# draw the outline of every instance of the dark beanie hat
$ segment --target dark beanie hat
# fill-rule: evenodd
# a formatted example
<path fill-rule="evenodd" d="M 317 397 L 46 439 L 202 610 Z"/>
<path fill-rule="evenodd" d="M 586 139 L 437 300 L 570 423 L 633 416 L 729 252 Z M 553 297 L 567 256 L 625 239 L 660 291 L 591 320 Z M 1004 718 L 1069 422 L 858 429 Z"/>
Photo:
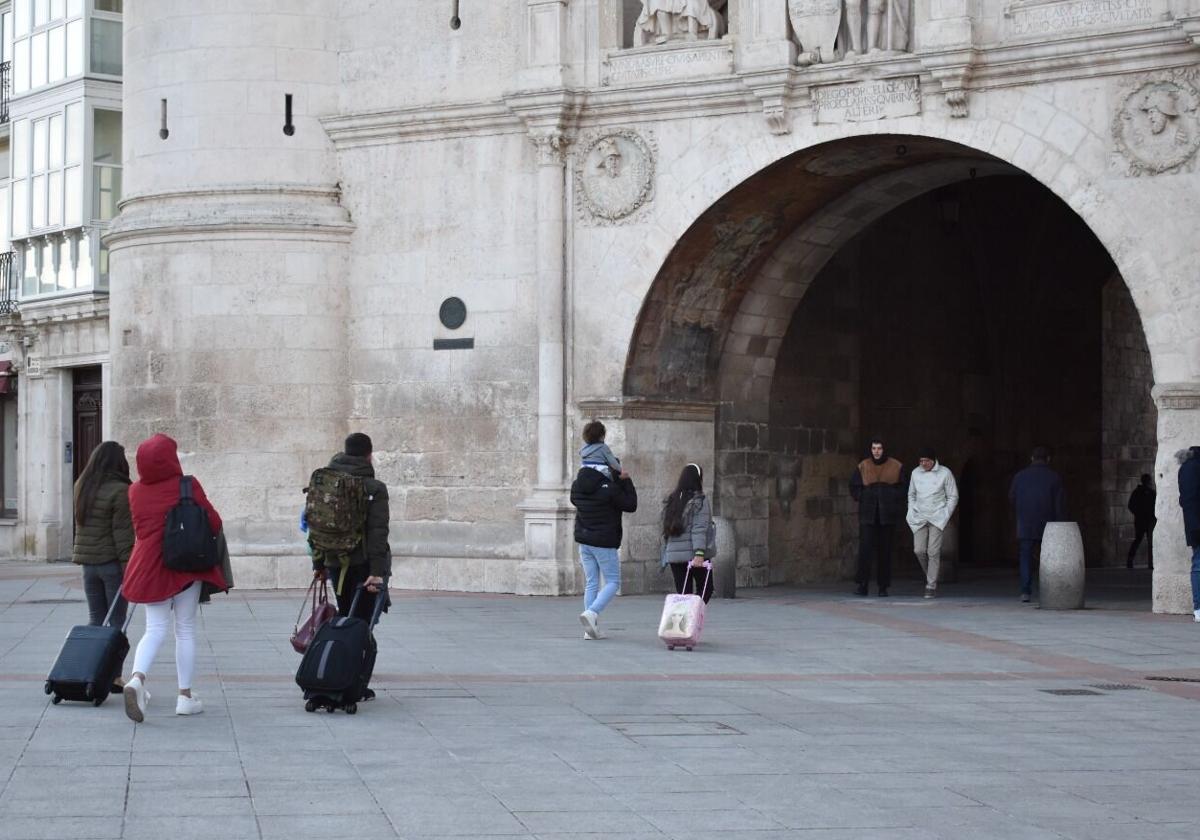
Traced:
<path fill-rule="evenodd" d="M 371 454 L 373 450 L 372 442 L 369 436 L 363 433 L 353 433 L 346 438 L 344 445 L 344 454 L 352 456 L 365 457 Z"/>
<path fill-rule="evenodd" d="M 936 451 L 931 447 L 924 447 L 919 451 L 918 458 L 921 459 L 928 459 L 936 461 L 937 459 Z"/>

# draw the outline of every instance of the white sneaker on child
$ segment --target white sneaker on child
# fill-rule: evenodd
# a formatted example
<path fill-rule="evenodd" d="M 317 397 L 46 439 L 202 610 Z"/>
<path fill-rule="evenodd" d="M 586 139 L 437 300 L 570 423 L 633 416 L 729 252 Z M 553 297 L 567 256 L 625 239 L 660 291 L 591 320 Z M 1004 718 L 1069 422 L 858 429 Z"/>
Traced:
<path fill-rule="evenodd" d="M 1200 609 L 1194 611 L 1194 620 L 1196 623 L 1200 623 Z"/>
<path fill-rule="evenodd" d="M 176 711 L 176 715 L 195 715 L 203 712 L 203 706 L 201 700 L 194 695 L 192 696 L 179 695 L 177 700 Z"/>

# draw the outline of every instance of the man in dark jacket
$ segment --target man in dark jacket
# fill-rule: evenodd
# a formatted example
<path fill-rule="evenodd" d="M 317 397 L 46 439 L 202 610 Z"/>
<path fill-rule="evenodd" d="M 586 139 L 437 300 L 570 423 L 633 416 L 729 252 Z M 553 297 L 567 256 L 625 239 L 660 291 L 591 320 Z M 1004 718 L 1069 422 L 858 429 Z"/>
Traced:
<path fill-rule="evenodd" d="M 574 538 L 579 545 L 579 556 L 585 575 L 584 611 L 579 615 L 587 639 L 603 638 L 598 629 L 598 616 L 617 593 L 620 583 L 619 548 L 623 537 L 622 514 L 635 512 L 637 508 L 636 489 L 624 468 L 614 477 L 609 466 L 588 464 L 582 467 L 571 487 L 570 500 L 576 511 Z"/>
<path fill-rule="evenodd" d="M 1032 449 L 1031 464 L 1015 475 L 1010 485 L 1009 498 L 1017 516 L 1017 533 L 1019 544 L 1020 582 L 1021 601 L 1027 603 L 1031 601 L 1032 585 L 1032 570 L 1034 553 L 1039 549 L 1046 523 L 1050 521 L 1062 521 L 1066 519 L 1066 498 L 1061 476 L 1049 467 L 1050 455 L 1047 447 L 1039 446 Z"/>
<path fill-rule="evenodd" d="M 1127 568 L 1132 570 L 1134 557 L 1143 538 L 1147 540 L 1148 567 L 1153 570 L 1153 552 L 1152 533 L 1156 523 L 1155 509 L 1156 495 L 1150 474 L 1142 474 L 1139 485 L 1132 492 L 1129 498 L 1127 507 L 1134 517 L 1135 537 L 1127 556 Z"/>
<path fill-rule="evenodd" d="M 891 576 L 891 552 L 896 524 L 905 521 L 907 506 L 907 478 L 901 461 L 886 456 L 883 440 L 877 438 L 870 441 L 870 456 L 859 463 L 851 477 L 850 493 L 859 506 L 859 531 L 860 537 L 856 578 L 857 584 L 856 595 L 867 596 L 872 560 L 877 559 L 878 596 L 887 597 Z"/>
<path fill-rule="evenodd" d="M 354 615 L 369 622 L 377 597 L 386 597 L 386 579 L 391 573 L 391 554 L 388 542 L 390 516 L 387 485 L 376 479 L 372 461 L 373 444 L 369 436 L 363 433 L 353 433 L 346 438 L 343 452 L 333 455 L 328 468 L 362 478 L 367 496 L 367 513 L 363 540 L 349 552 L 349 563 L 343 576 L 340 563 L 330 558 L 324 566 L 314 560 L 315 577 L 328 577 L 334 581 L 339 615 L 348 617 L 356 589 L 361 585 L 366 585 Z M 363 699 L 372 699 L 376 694 L 367 688 Z"/>
<path fill-rule="evenodd" d="M 1191 568 L 1191 582 L 1193 602 L 1194 620 L 1200 624 L 1200 446 L 1191 446 L 1190 456 L 1180 467 L 1178 475 L 1179 493 L 1179 502 L 1182 509 L 1186 543 L 1192 549 Z"/>

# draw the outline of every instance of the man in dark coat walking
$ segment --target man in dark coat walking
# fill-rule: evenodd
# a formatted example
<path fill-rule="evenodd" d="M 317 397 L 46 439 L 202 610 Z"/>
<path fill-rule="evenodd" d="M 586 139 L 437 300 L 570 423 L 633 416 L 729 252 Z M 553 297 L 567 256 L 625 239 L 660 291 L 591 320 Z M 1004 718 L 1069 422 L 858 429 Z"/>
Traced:
<path fill-rule="evenodd" d="M 1179 502 L 1182 509 L 1186 541 L 1192 550 L 1191 567 L 1191 583 L 1193 602 L 1194 620 L 1200 624 L 1200 446 L 1191 446 L 1190 456 L 1179 468 L 1178 479 L 1180 496 Z"/>
<path fill-rule="evenodd" d="M 1143 474 L 1140 479 L 1140 484 L 1132 492 L 1128 501 L 1128 509 L 1134 515 L 1135 537 L 1127 556 L 1127 568 L 1132 570 L 1134 557 L 1143 538 L 1147 540 L 1148 568 L 1153 569 L 1153 541 L 1152 533 L 1156 523 L 1155 509 L 1156 495 L 1151 474 Z"/>
<path fill-rule="evenodd" d="M 1020 583 L 1021 601 L 1027 603 L 1031 601 L 1032 585 L 1032 570 L 1034 553 L 1039 550 L 1046 523 L 1050 521 L 1064 521 L 1066 517 L 1066 498 L 1062 478 L 1049 466 L 1050 454 L 1046 447 L 1039 446 L 1032 449 L 1031 464 L 1015 475 L 1010 485 L 1009 498 L 1017 516 L 1017 535 L 1019 543 Z"/>
<path fill-rule="evenodd" d="M 887 597 L 891 579 L 891 552 L 896 524 L 905 521 L 907 509 L 907 477 L 901 461 L 886 456 L 883 441 L 877 438 L 870 442 L 870 456 L 859 463 L 850 479 L 850 493 L 859 506 L 859 533 L 860 537 L 856 581 L 856 595 L 867 596 L 872 560 L 877 562 L 878 596 Z"/>

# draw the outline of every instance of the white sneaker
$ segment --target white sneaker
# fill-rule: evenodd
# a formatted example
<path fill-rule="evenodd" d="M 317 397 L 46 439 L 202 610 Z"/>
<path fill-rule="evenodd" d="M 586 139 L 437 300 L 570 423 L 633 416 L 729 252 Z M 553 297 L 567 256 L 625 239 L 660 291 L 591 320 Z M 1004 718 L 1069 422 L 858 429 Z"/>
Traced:
<path fill-rule="evenodd" d="M 144 721 L 144 714 L 150 698 L 142 680 L 135 675 L 125 685 L 122 692 L 127 716 L 132 720 L 139 723 Z"/>
<path fill-rule="evenodd" d="M 1194 620 L 1196 623 L 1200 623 L 1200 609 L 1194 611 Z"/>
<path fill-rule="evenodd" d="M 585 610 L 579 617 L 581 622 L 584 626 L 585 636 L 590 639 L 595 639 L 599 638 L 599 634 L 597 625 L 598 615 L 595 611 L 589 610 Z"/>
<path fill-rule="evenodd" d="M 179 694 L 177 701 L 175 715 L 195 715 L 203 712 L 203 706 L 201 700 L 194 695 L 190 697 Z"/>

